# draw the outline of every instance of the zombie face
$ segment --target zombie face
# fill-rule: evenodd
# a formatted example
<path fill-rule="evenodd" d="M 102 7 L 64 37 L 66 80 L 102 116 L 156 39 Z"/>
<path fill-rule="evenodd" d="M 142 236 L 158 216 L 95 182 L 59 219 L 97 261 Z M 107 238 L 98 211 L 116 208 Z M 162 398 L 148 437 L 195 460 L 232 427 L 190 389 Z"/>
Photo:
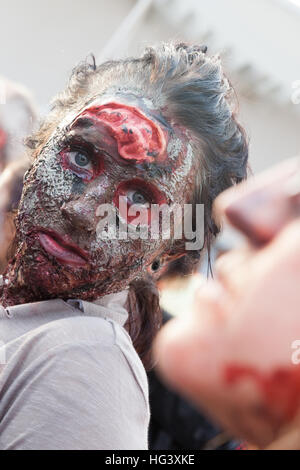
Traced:
<path fill-rule="evenodd" d="M 145 276 L 146 271 L 150 272 L 153 261 L 169 252 L 173 242 L 169 239 L 125 239 L 100 237 L 97 227 L 100 221 L 99 206 L 109 204 L 115 208 L 118 224 L 126 215 L 119 204 L 121 195 L 125 199 L 128 210 L 133 204 L 147 211 L 151 204 L 184 204 L 192 194 L 194 168 L 191 148 L 184 130 L 165 120 L 149 101 L 137 97 L 130 93 L 116 93 L 110 95 L 106 94 L 90 101 L 85 107 L 66 117 L 53 134 L 26 176 L 17 225 L 17 247 L 13 270 L 9 270 L 7 282 L 16 283 L 20 286 L 30 283 L 35 299 L 59 296 L 65 298 L 79 296 L 83 299 L 92 300 L 102 295 L 126 288 L 131 281 Z M 150 224 L 150 216 L 143 220 L 144 225 Z M 134 219 L 127 218 L 131 225 L 135 224 Z"/>

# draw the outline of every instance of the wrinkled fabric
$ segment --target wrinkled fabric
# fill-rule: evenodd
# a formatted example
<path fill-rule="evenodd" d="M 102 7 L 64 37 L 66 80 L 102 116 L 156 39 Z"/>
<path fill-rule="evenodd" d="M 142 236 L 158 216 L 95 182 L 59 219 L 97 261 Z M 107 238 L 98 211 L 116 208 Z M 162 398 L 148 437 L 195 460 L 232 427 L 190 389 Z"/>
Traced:
<path fill-rule="evenodd" d="M 0 364 L 0 396 L 0 449 L 100 449 L 111 450 L 134 449 L 147 449 L 147 438 L 149 415 L 147 378 L 142 364 L 123 325 L 127 318 L 127 312 L 119 305 L 116 313 L 106 306 L 114 303 L 112 298 L 100 305 L 75 300 L 66 302 L 59 299 L 5 308 L 0 307 Z"/>

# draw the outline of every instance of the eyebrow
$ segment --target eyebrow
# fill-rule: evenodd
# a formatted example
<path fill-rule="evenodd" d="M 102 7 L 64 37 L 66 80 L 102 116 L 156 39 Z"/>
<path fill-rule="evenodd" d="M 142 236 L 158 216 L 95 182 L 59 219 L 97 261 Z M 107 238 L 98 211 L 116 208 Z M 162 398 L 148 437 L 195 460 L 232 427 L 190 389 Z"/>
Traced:
<path fill-rule="evenodd" d="M 103 138 L 95 141 L 97 139 L 92 139 L 87 136 L 79 134 L 74 136 L 69 134 L 73 132 L 76 133 L 76 130 L 83 131 L 94 127 L 96 132 L 95 124 L 92 119 L 87 116 L 79 116 L 74 119 L 74 121 L 65 128 L 65 135 L 67 138 L 78 137 L 87 143 L 94 146 L 98 150 L 103 152 L 109 156 L 113 158 L 122 159 L 118 152 L 117 147 L 117 141 L 113 136 L 106 132 L 106 140 L 108 140 L 114 145 L 110 146 Z M 99 135 L 99 129 L 98 132 Z"/>

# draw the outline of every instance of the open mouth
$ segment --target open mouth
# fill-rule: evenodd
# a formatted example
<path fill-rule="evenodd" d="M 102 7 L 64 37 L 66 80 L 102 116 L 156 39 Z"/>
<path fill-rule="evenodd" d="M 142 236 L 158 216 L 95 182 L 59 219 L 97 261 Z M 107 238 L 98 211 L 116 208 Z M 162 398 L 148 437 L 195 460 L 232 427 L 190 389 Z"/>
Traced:
<path fill-rule="evenodd" d="M 53 231 L 38 231 L 37 233 L 39 241 L 44 250 L 48 253 L 53 256 L 59 261 L 64 264 L 77 267 L 80 267 L 88 264 L 88 256 L 86 252 L 74 244 L 72 243 L 66 242 L 62 236 Z"/>

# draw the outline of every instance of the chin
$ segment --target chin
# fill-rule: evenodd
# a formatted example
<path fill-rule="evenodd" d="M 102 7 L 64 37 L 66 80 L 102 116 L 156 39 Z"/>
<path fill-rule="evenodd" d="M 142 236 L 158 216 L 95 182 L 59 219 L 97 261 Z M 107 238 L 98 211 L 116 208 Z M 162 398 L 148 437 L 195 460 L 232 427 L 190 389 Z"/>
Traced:
<path fill-rule="evenodd" d="M 99 267 L 94 264 L 83 267 L 74 266 L 61 262 L 43 251 L 40 246 L 36 241 L 31 239 L 25 244 L 20 244 L 8 271 L 8 276 L 12 285 L 17 289 L 26 291 L 26 298 L 23 299 L 23 294 L 19 296 L 18 303 L 24 303 L 59 298 L 66 299 L 73 298 L 77 298 L 88 301 L 93 301 L 108 294 L 115 293 L 128 288 L 131 278 L 136 278 L 136 274 L 130 268 L 124 272 L 124 267 L 116 266 L 110 266 L 110 269 L 99 272 Z"/>

